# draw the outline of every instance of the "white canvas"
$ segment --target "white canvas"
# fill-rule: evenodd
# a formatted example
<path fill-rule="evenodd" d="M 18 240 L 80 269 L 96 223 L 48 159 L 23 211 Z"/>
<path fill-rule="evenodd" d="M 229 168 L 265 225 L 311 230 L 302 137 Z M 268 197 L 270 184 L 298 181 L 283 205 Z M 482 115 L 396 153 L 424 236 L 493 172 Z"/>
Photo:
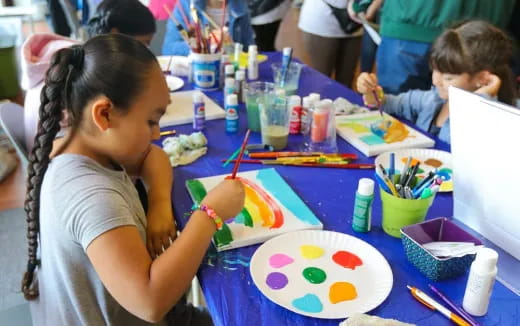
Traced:
<path fill-rule="evenodd" d="M 520 208 L 520 175 L 517 171 L 517 166 L 520 161 L 520 152 L 517 148 L 520 140 L 520 110 L 455 88 L 450 88 L 449 94 L 450 104 L 451 139 L 453 160 L 454 204 L 454 217 L 460 220 L 518 259 L 520 259 L 520 224 L 519 220 Z"/>
<path fill-rule="evenodd" d="M 365 155 L 369 157 L 385 152 L 406 148 L 425 148 L 435 146 L 435 141 L 416 130 L 406 125 L 405 126 L 409 132 L 407 138 L 401 141 L 392 143 L 372 144 L 363 141 L 363 137 L 378 137 L 370 131 L 370 125 L 381 120 L 380 112 L 376 111 L 345 116 L 337 116 L 336 121 L 337 133 L 348 142 L 355 147 Z M 385 119 L 396 120 L 396 119 L 385 113 Z M 355 124 L 356 128 L 349 126 Z"/>
<path fill-rule="evenodd" d="M 250 245 L 263 242 L 273 237 L 290 231 L 310 229 L 322 229 L 323 225 L 319 220 L 276 171 L 274 168 L 239 173 L 237 176 L 261 189 L 257 191 L 246 185 L 246 199 L 245 206 L 253 221 L 253 225 L 246 225 L 244 215 L 236 217 L 233 221 L 226 222 L 226 226 L 231 234 L 232 241 L 222 241 L 225 237 L 227 230 L 219 231 L 215 234 L 214 241 L 218 251 L 226 250 Z M 201 184 L 207 193 L 228 175 L 215 176 L 186 181 L 187 189 L 194 202 L 198 202 L 201 196 L 198 190 Z M 281 225 L 276 220 L 274 213 L 278 208 L 281 215 Z M 269 210 L 262 210 L 258 208 L 257 202 L 268 205 Z M 270 214 L 260 214 L 260 212 L 267 212 Z M 255 201 L 255 196 L 260 199 Z M 264 200 L 267 195 L 268 199 Z"/>
<path fill-rule="evenodd" d="M 162 127 L 191 123 L 193 120 L 193 93 L 196 91 L 183 91 L 181 92 L 175 92 L 170 94 L 171 103 L 168 106 L 166 112 L 159 122 L 161 128 Z M 203 93 L 204 103 L 205 101 L 206 120 L 221 119 L 225 117 L 225 111 L 217 104 Z"/>

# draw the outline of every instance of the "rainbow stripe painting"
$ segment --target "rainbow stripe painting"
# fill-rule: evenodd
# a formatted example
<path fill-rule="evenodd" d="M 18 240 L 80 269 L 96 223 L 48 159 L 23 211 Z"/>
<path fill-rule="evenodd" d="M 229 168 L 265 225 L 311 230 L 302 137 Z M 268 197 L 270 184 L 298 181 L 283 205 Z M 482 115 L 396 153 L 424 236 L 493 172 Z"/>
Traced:
<path fill-rule="evenodd" d="M 263 242 L 277 235 L 291 231 L 311 229 L 322 229 L 323 225 L 320 221 L 296 194 L 274 168 L 239 173 L 236 178 L 243 182 L 245 189 L 245 207 L 238 216 L 226 222 L 221 230 L 216 232 L 213 239 L 218 251 L 226 250 L 250 245 Z M 188 191 L 194 202 L 200 203 L 207 193 L 228 175 L 210 177 L 187 180 L 186 185 Z"/>

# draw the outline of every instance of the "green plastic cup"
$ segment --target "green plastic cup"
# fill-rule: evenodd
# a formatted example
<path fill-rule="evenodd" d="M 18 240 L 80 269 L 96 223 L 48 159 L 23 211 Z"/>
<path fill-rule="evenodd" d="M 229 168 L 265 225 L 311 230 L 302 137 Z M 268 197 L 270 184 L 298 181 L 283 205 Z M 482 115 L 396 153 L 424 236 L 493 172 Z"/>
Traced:
<path fill-rule="evenodd" d="M 11 35 L 0 35 L 0 98 L 6 98 L 13 97 L 17 95 L 19 91 L 17 72 L 15 44 L 15 37 Z"/>
<path fill-rule="evenodd" d="M 406 226 L 418 223 L 424 221 L 427 213 L 436 195 L 434 195 L 424 199 L 408 199 L 396 197 L 380 188 L 380 195 L 382 202 L 382 226 L 384 231 L 388 234 L 394 237 L 401 238 L 400 229 Z"/>

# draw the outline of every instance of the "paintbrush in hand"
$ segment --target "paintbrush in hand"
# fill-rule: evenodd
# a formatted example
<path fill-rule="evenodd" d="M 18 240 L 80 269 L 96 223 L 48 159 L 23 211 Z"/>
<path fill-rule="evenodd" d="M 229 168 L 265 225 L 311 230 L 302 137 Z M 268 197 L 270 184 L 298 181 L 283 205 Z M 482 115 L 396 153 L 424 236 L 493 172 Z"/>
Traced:
<path fill-rule="evenodd" d="M 248 140 L 250 133 L 250 129 L 248 129 L 245 135 L 241 148 L 239 153 L 238 158 L 235 163 L 233 170 L 232 169 L 231 179 L 235 179 L 239 167 L 244 153 L 244 151 L 248 142 Z"/>

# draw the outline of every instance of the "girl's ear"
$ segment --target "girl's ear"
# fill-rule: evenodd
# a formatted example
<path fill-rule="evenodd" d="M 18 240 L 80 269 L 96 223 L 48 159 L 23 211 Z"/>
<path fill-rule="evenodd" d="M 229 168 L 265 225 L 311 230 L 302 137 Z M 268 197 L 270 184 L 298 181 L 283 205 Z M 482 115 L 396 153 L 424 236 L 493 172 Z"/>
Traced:
<path fill-rule="evenodd" d="M 106 131 L 110 126 L 111 122 L 111 118 L 113 117 L 114 109 L 113 104 L 108 98 L 104 97 L 100 97 L 94 101 L 91 105 L 91 117 L 94 124 L 98 130 L 102 131 Z"/>
<path fill-rule="evenodd" d="M 473 75 L 473 80 L 477 89 L 488 83 L 490 74 L 492 74 L 487 70 L 481 70 L 483 71 L 478 72 Z"/>

